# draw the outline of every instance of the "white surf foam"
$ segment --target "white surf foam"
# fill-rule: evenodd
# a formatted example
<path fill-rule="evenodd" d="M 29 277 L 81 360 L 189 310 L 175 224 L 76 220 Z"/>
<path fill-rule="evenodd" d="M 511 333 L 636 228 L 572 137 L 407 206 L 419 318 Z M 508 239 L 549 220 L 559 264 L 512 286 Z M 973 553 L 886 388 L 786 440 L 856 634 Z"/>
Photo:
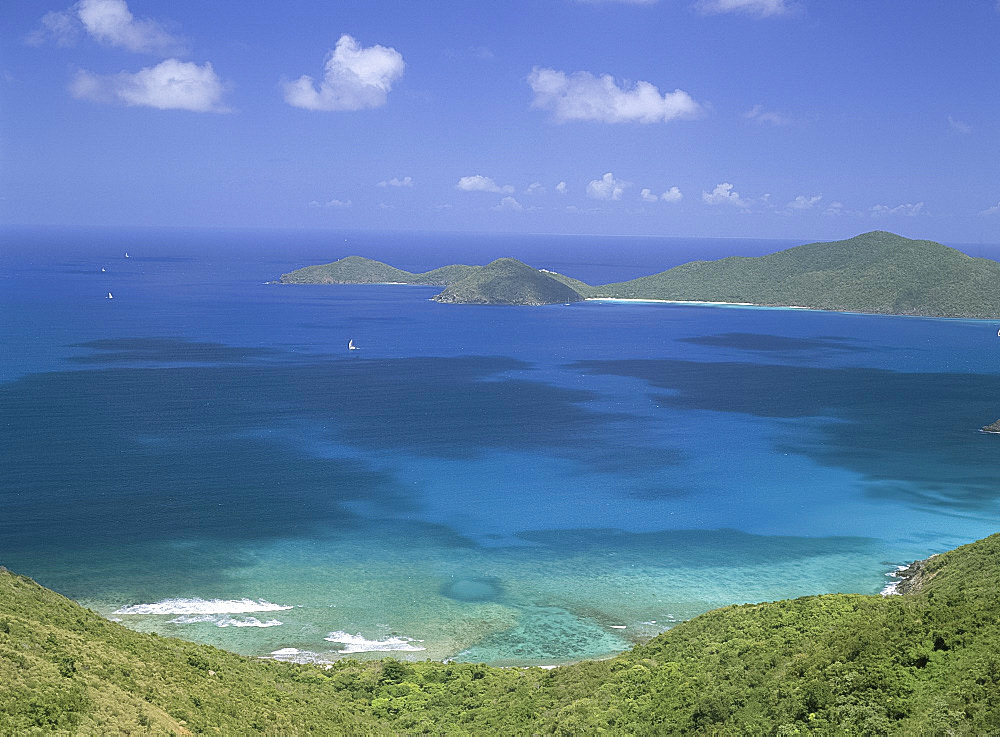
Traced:
<path fill-rule="evenodd" d="M 318 653 L 310 651 L 304 651 L 293 647 L 278 649 L 270 653 L 271 658 L 284 662 L 328 664 L 332 662 Z"/>
<path fill-rule="evenodd" d="M 113 614 L 136 615 L 176 614 L 181 615 L 232 614 L 278 611 L 290 609 L 294 607 L 271 603 L 263 600 L 253 600 L 246 598 L 238 600 L 231 600 L 191 598 L 168 599 L 154 603 L 139 604 L 121 607 Z"/>
<path fill-rule="evenodd" d="M 898 588 L 903 581 L 899 576 L 899 573 L 907 569 L 910 565 L 897 565 L 895 570 L 884 574 L 887 577 L 896 579 L 887 584 L 880 592 L 881 596 L 885 597 L 899 594 Z"/>
<path fill-rule="evenodd" d="M 264 628 L 283 625 L 281 621 L 275 619 L 271 619 L 263 622 L 254 617 L 249 617 L 242 620 L 229 617 L 225 617 L 217 623 L 216 627 L 255 627 Z"/>
<path fill-rule="evenodd" d="M 212 623 L 219 627 L 268 627 L 279 626 L 284 623 L 276 619 L 271 619 L 263 622 L 255 617 L 250 617 L 243 619 L 238 619 L 225 615 L 201 614 L 203 615 L 182 615 L 168 621 L 168 623 L 182 625 L 201 623 Z"/>
<path fill-rule="evenodd" d="M 340 652 L 345 653 L 402 651 L 421 651 L 426 649 L 413 643 L 422 641 L 404 637 L 390 637 L 379 640 L 368 640 L 360 634 L 353 635 L 342 631 L 331 632 L 324 640 L 344 645 Z"/>
<path fill-rule="evenodd" d="M 171 624 L 189 624 L 207 622 L 212 622 L 216 621 L 216 616 L 212 615 L 182 615 L 168 621 Z"/>

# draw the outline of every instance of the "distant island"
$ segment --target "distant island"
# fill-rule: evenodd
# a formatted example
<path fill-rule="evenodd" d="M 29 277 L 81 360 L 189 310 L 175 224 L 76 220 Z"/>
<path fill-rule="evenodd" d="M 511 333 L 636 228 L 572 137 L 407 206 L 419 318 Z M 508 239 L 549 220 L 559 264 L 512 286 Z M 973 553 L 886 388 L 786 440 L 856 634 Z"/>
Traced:
<path fill-rule="evenodd" d="M 1000 603 L 1000 534 L 933 557 L 900 571 L 895 596 L 836 594 L 720 608 L 681 624 L 613 659 L 545 669 L 498 668 L 474 663 L 339 660 L 329 664 L 298 664 L 244 657 L 209 646 L 128 630 L 0 566 L 0 733 L 206 734 L 778 734 L 995 734 L 1000 724 Z"/>
<path fill-rule="evenodd" d="M 759 257 L 731 257 L 713 261 L 693 261 L 656 274 L 627 281 L 594 286 L 552 271 L 535 269 L 515 259 L 501 258 L 485 266 L 453 265 L 415 274 L 367 258 L 351 256 L 329 264 L 306 267 L 280 276 L 280 284 L 415 284 L 445 287 L 434 299 L 441 302 L 471 304 L 538 305 L 576 302 L 586 299 L 618 299 L 789 306 L 864 313 L 982 319 L 1000 318 L 1000 262 L 970 256 L 931 240 L 914 240 L 883 231 L 874 231 L 840 241 L 811 243 Z"/>

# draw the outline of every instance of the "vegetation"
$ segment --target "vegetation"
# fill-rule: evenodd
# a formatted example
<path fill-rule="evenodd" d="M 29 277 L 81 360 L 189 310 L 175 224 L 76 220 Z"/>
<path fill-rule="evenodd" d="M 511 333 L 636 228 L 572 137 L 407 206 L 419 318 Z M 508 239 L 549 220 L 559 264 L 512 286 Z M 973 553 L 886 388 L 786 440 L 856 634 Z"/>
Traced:
<path fill-rule="evenodd" d="M 349 256 L 332 263 L 306 267 L 281 275 L 280 284 L 365 284 L 388 283 L 410 283 L 415 275 L 378 261 L 357 256 Z"/>
<path fill-rule="evenodd" d="M 737 302 L 765 305 L 796 305 L 819 309 L 889 314 L 953 317 L 994 318 L 1000 316 L 1000 262 L 972 257 L 933 241 L 913 240 L 883 231 L 875 231 L 842 241 L 809 244 L 759 257 L 732 257 L 710 262 L 698 260 L 658 274 L 596 288 L 596 296 L 624 298 Z"/>
<path fill-rule="evenodd" d="M 456 302 L 472 304 L 513 304 L 536 305 L 577 301 L 583 298 L 577 291 L 556 280 L 551 272 L 540 272 L 514 259 L 499 259 L 486 266 L 452 265 L 417 274 L 400 270 L 378 261 L 355 256 L 350 256 L 330 264 L 307 267 L 282 275 L 280 281 L 284 284 L 362 284 L 395 283 L 442 286 L 446 289 L 434 299 L 443 302 Z"/>
<path fill-rule="evenodd" d="M 576 301 L 593 297 L 745 303 L 886 314 L 978 318 L 1000 318 L 1000 263 L 969 256 L 933 241 L 913 240 L 879 230 L 841 241 L 809 244 L 759 257 L 732 257 L 714 261 L 691 262 L 654 275 L 596 287 L 554 272 L 536 270 L 512 259 L 500 259 L 485 267 L 458 265 L 448 266 L 421 274 L 412 274 L 369 259 L 350 257 L 322 266 L 307 267 L 281 276 L 281 283 L 376 283 L 395 282 L 439 285 L 447 287 L 436 299 L 442 302 L 520 304 L 545 304 Z M 566 288 L 560 291 L 553 282 Z"/>
<path fill-rule="evenodd" d="M 575 302 L 584 299 L 578 292 L 555 278 L 548 272 L 541 272 L 515 259 L 503 258 L 494 261 L 462 279 L 449 285 L 434 299 L 440 302 L 455 302 L 467 304 L 539 305 Z"/>
<path fill-rule="evenodd" d="M 776 734 L 985 734 L 1000 731 L 1000 534 L 912 566 L 910 593 L 899 596 L 830 595 L 720 609 L 693 619 L 612 660 L 581 663 L 552 670 L 495 668 L 473 664 L 340 661 L 328 668 L 245 658 L 210 647 L 129 631 L 28 580 L 0 568 L 0 734 L 67 733 L 242 734 Z"/>
<path fill-rule="evenodd" d="M 460 280 L 478 271 L 484 267 L 458 264 L 443 267 L 422 273 L 413 273 L 398 269 L 382 262 L 357 256 L 349 256 L 332 263 L 302 268 L 281 276 L 280 283 L 285 284 L 406 284 L 444 286 Z"/>

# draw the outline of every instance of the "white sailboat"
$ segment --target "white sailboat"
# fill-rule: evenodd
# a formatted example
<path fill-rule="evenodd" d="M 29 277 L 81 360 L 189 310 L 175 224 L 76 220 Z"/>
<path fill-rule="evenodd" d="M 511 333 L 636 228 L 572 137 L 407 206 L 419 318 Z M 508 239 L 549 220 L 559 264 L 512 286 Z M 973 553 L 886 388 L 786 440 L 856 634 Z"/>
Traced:
<path fill-rule="evenodd" d="M 103 266 L 101 269 L 102 274 L 104 272 L 106 272 L 106 270 Z"/>
<path fill-rule="evenodd" d="M 353 340 L 354 339 L 350 339 L 349 342 L 348 349 L 351 351 L 358 350 L 358 347 L 354 345 Z"/>
<path fill-rule="evenodd" d="M 130 258 L 130 257 L 127 251 L 124 254 L 124 258 Z"/>
<path fill-rule="evenodd" d="M 111 292 L 108 292 L 107 296 L 106 298 L 110 300 L 111 299 L 113 299 L 113 296 Z"/>

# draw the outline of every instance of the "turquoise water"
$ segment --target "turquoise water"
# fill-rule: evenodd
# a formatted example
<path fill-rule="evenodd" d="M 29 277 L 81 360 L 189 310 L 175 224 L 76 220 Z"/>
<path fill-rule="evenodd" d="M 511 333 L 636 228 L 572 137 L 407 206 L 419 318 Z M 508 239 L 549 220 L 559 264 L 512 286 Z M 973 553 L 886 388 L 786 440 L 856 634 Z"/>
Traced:
<path fill-rule="evenodd" d="M 886 317 L 769 309 L 590 303 L 533 308 L 438 305 L 427 287 L 266 285 L 284 271 L 358 252 L 413 270 L 511 255 L 591 281 L 630 278 L 697 257 L 764 253 L 793 243 L 638 239 L 456 236 L 162 231 L 25 231 L 6 234 L 0 258 L 2 451 L 0 562 L 133 627 L 206 642 L 244 653 L 310 661 L 352 657 L 449 658 L 505 664 L 556 663 L 611 654 L 719 605 L 838 591 L 876 593 L 894 565 L 991 534 L 1000 520 L 996 438 L 976 430 L 1000 416 L 997 325 L 987 322 Z"/>

